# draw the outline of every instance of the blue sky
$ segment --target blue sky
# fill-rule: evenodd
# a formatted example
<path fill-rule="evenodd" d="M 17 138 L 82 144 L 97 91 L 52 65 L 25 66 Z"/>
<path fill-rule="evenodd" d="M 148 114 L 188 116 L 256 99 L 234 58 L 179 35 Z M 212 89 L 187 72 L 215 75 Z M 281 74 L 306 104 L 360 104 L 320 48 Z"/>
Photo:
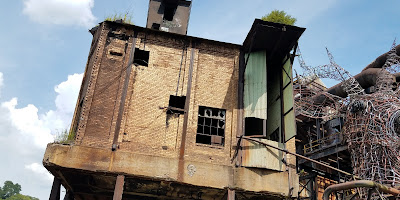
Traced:
<path fill-rule="evenodd" d="M 0 167 L 0 183 L 10 180 L 20 183 L 24 193 L 44 199 L 48 198 L 51 185 L 51 178 L 41 166 L 41 162 L 46 143 L 52 140 L 53 135 L 58 131 L 67 128 L 70 122 L 92 38 L 88 30 L 108 16 L 121 12 L 129 12 L 135 24 L 141 26 L 146 24 L 148 0 L 116 0 L 112 1 L 98 0 L 4 0 L 0 10 L 0 73 L 0 150 L 4 155 Z M 299 19 L 295 25 L 307 28 L 299 42 L 303 56 L 307 64 L 313 66 L 325 64 L 329 62 L 325 52 L 325 46 L 332 52 L 337 63 L 354 75 L 380 55 L 388 51 L 395 37 L 400 41 L 400 26 L 399 13 L 400 1 L 392 0 L 383 1 L 341 0 L 282 0 L 278 1 L 258 0 L 247 1 L 233 0 L 194 0 L 191 13 L 188 31 L 189 35 L 239 44 L 243 42 L 255 18 L 259 18 L 275 9 L 282 10 Z M 327 85 L 334 84 L 328 80 Z M 299 68 L 297 62 L 294 67 Z"/>

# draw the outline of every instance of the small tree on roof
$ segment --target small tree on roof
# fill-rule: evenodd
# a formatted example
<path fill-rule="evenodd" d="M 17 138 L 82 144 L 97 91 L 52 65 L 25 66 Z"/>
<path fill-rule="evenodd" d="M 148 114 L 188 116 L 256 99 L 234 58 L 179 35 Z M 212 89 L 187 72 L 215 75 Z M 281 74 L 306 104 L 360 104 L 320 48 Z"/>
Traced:
<path fill-rule="evenodd" d="M 261 19 L 265 21 L 267 21 L 284 24 L 290 25 L 294 25 L 297 20 L 297 19 L 287 14 L 286 12 L 277 10 L 273 10 L 268 14 L 262 17 Z"/>

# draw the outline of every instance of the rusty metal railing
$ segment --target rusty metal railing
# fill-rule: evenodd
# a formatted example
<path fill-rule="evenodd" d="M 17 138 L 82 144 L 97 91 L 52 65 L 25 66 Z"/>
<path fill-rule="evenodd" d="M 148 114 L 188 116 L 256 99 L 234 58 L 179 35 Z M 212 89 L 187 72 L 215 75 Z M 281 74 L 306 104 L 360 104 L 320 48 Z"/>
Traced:
<path fill-rule="evenodd" d="M 309 161 L 325 167 L 336 171 L 341 173 L 345 175 L 352 176 L 350 177 L 358 178 L 350 173 L 336 168 L 324 163 L 314 160 L 302 155 L 292 152 L 288 151 L 288 150 L 277 147 L 274 146 L 256 139 L 245 136 L 240 137 L 243 139 L 245 139 L 251 141 L 257 142 L 267 147 L 273 148 L 278 150 L 295 156 Z"/>
<path fill-rule="evenodd" d="M 337 132 L 333 134 L 323 138 L 312 141 L 311 143 L 305 144 L 303 148 L 304 154 L 313 152 L 314 151 L 318 150 L 330 145 L 333 145 L 342 141 L 342 137 L 341 132 Z"/>

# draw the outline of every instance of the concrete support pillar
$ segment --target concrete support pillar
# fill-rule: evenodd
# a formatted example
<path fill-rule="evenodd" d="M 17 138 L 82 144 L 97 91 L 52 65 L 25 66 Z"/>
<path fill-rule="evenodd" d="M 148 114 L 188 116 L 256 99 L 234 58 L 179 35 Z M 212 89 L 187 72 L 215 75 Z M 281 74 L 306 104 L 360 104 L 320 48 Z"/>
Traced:
<path fill-rule="evenodd" d="M 124 185 L 124 175 L 118 175 L 117 178 L 115 186 L 113 200 L 122 200 L 123 189 Z"/>
<path fill-rule="evenodd" d="M 50 196 L 49 199 L 50 200 L 60 200 L 60 193 L 61 181 L 55 177 L 54 178 L 53 183 Z"/>
<path fill-rule="evenodd" d="M 227 200 L 235 200 L 235 190 L 228 189 L 228 191 Z"/>

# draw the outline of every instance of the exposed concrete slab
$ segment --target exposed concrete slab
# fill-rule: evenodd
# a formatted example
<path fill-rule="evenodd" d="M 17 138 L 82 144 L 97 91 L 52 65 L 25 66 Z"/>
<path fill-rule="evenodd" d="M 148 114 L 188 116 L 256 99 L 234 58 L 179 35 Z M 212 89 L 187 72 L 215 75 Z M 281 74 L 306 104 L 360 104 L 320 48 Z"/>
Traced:
<path fill-rule="evenodd" d="M 202 162 L 187 160 L 182 161 L 184 166 L 184 171 L 180 172 L 178 170 L 179 160 L 175 158 L 169 158 L 145 155 L 123 151 L 114 151 L 98 148 L 74 145 L 49 144 L 46 150 L 43 162 L 44 166 L 57 177 L 62 176 L 63 184 L 70 185 L 70 189 L 74 190 L 75 185 L 80 182 L 86 182 L 89 180 L 100 184 L 102 192 L 112 195 L 112 193 L 117 175 L 121 174 L 125 175 L 128 182 L 130 180 L 134 182 L 147 180 L 157 182 L 153 184 L 146 183 L 152 185 L 149 190 L 154 187 L 158 187 L 161 183 L 180 185 L 166 191 L 167 195 L 172 197 L 178 195 L 177 188 L 181 191 L 185 191 L 185 185 L 190 186 L 189 188 L 197 188 L 198 191 L 207 191 L 215 195 L 224 195 L 228 187 L 249 195 L 262 194 L 268 196 L 282 197 L 288 195 L 288 173 L 262 169 L 241 167 L 237 168 L 232 166 L 212 164 L 206 162 Z M 136 191 L 136 186 L 131 190 L 124 188 L 124 193 L 138 195 L 142 193 Z M 82 194 L 94 188 L 81 188 L 82 191 L 75 191 Z M 183 174 L 183 181 L 179 182 L 177 180 L 179 172 Z M 140 185 L 145 183 L 136 183 Z"/>

